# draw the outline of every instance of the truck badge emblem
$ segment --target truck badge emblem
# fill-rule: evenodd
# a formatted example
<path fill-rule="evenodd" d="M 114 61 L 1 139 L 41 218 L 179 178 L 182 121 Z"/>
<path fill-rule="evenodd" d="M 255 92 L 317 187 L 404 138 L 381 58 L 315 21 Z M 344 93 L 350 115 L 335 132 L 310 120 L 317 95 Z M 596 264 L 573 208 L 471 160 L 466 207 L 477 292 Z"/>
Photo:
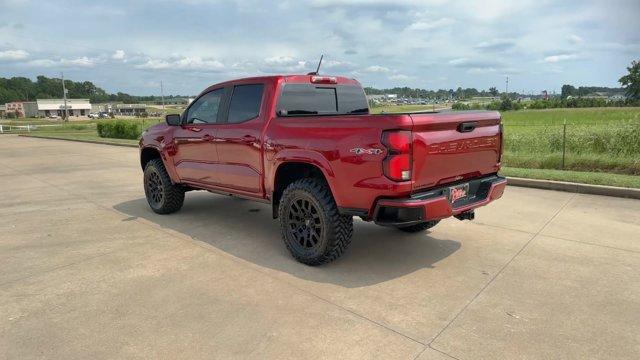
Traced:
<path fill-rule="evenodd" d="M 350 149 L 350 152 L 357 154 L 355 155 L 368 154 L 373 155 L 377 155 L 381 154 L 383 150 L 382 149 L 372 148 L 368 149 L 362 148 L 352 148 L 354 149 Z"/>

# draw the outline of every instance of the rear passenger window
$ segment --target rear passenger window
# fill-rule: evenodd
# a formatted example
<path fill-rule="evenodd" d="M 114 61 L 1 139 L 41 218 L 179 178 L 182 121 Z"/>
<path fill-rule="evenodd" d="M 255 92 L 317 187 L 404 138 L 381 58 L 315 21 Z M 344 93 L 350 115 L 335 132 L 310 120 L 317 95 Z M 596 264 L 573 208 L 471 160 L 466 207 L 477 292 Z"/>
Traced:
<path fill-rule="evenodd" d="M 228 119 L 228 123 L 238 123 L 252 119 L 259 115 L 263 91 L 263 84 L 254 84 L 252 85 L 238 85 L 234 87 L 229 107 Z"/>

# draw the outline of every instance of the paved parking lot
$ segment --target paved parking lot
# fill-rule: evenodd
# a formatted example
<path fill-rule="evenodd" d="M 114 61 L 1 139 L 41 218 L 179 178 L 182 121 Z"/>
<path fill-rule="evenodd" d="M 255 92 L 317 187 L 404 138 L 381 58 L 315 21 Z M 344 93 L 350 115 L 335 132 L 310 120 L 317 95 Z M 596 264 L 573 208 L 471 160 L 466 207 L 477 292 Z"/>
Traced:
<path fill-rule="evenodd" d="M 391 359 L 640 358 L 640 201 L 511 187 L 500 201 L 478 211 L 475 222 L 444 221 L 426 234 L 410 235 L 357 220 L 352 247 L 339 261 L 313 269 L 291 259 L 280 239 L 278 227 L 266 205 L 202 192 L 190 192 L 181 212 L 166 217 L 153 214 L 145 203 L 136 149 L 2 135 L 0 145 L 0 358 L 17 359 L 42 358 L 80 359 L 97 358 L 247 358 L 259 359 L 372 358 Z"/>

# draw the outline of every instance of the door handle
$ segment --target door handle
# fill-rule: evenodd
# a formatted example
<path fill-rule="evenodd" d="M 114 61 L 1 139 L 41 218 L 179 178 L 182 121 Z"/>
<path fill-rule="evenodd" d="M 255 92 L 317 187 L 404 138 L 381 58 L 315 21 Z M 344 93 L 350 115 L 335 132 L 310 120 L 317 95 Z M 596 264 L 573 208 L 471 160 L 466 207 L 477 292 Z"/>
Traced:
<path fill-rule="evenodd" d="M 477 122 L 473 121 L 471 122 L 464 122 L 459 124 L 457 128 L 457 131 L 460 132 L 470 132 L 474 130 L 476 128 Z"/>
<path fill-rule="evenodd" d="M 249 135 L 246 135 L 242 137 L 242 142 L 248 143 L 252 143 L 257 141 L 257 138 L 253 136 Z"/>

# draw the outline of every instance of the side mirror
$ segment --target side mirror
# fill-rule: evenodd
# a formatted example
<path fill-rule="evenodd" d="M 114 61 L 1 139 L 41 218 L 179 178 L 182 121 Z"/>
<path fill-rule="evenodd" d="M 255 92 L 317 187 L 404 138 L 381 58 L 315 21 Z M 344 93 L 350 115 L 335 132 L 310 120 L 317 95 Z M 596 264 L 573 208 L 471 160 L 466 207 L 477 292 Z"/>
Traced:
<path fill-rule="evenodd" d="M 165 116 L 165 120 L 168 125 L 173 126 L 177 126 L 181 124 L 181 116 L 178 114 L 169 114 Z"/>

